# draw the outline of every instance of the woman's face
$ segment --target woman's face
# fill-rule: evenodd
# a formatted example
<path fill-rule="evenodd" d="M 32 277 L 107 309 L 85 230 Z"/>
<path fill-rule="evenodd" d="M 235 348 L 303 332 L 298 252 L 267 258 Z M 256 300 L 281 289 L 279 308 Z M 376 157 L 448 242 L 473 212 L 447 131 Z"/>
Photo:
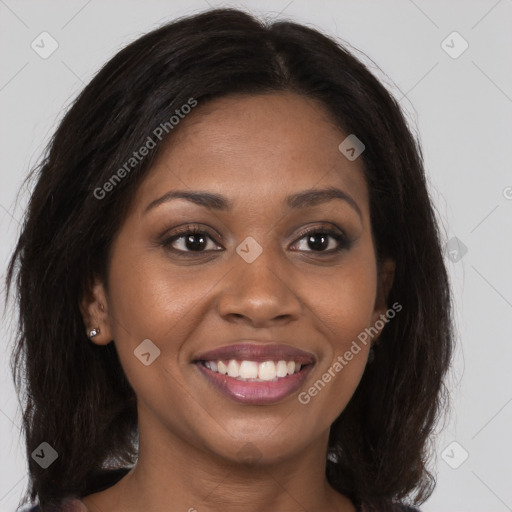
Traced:
<path fill-rule="evenodd" d="M 105 321 L 98 344 L 114 340 L 124 370 L 138 398 L 139 430 L 145 444 L 177 439 L 204 452 L 233 460 L 253 457 L 271 462 L 297 454 L 312 443 L 326 443 L 330 425 L 344 409 L 358 385 L 366 365 L 370 343 L 358 343 L 360 351 L 354 354 L 353 342 L 384 313 L 370 223 L 368 195 L 360 157 L 350 162 L 337 148 L 347 136 L 332 124 L 320 103 L 288 92 L 253 96 L 230 96 L 196 108 L 186 118 L 139 188 L 129 214 L 113 242 L 107 290 L 99 283 L 95 289 L 95 301 L 87 303 L 88 311 Z M 177 191 L 223 196 L 210 204 L 165 195 Z M 338 196 L 300 195 L 329 188 L 341 191 Z M 242 359 L 245 380 L 236 379 Z M 205 354 L 213 350 L 229 347 L 226 353 Z M 194 225 L 201 233 L 188 232 Z M 210 370 L 198 359 L 209 361 Z M 106 306 L 102 312 L 97 309 L 100 302 Z M 345 357 L 352 347 L 352 358 Z"/>

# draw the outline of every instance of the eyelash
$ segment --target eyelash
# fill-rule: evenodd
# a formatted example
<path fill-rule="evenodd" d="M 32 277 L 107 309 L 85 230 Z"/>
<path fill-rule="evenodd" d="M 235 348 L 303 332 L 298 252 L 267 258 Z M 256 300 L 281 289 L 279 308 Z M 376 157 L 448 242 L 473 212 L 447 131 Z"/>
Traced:
<path fill-rule="evenodd" d="M 338 247 L 335 249 L 320 251 L 309 250 L 304 252 L 315 253 L 321 255 L 331 255 L 336 254 L 344 250 L 348 250 L 351 246 L 351 242 L 344 233 L 330 227 L 314 227 L 316 228 L 307 229 L 300 233 L 294 244 L 307 236 L 319 234 L 327 235 L 338 241 Z M 187 225 L 179 229 L 171 236 L 162 241 L 161 244 L 164 248 L 177 254 L 188 257 L 206 253 L 211 251 L 200 250 L 202 251 L 194 251 L 177 249 L 170 247 L 172 243 L 179 239 L 184 238 L 188 235 L 204 235 L 214 241 L 212 235 L 197 225 Z"/>

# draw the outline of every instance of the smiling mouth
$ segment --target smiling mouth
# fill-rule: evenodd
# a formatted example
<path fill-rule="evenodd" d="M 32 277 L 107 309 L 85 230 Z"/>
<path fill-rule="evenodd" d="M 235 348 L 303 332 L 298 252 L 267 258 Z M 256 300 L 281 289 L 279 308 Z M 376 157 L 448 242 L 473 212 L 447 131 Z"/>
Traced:
<path fill-rule="evenodd" d="M 305 364 L 282 360 L 276 361 L 264 361 L 260 362 L 244 360 L 232 360 L 226 361 L 222 360 L 212 361 L 198 360 L 195 364 L 205 379 L 215 389 L 233 401 L 247 405 L 267 405 L 276 403 L 298 392 L 302 384 L 313 367 L 314 363 Z"/>
<path fill-rule="evenodd" d="M 260 362 L 248 360 L 239 361 L 231 358 L 231 360 L 203 361 L 198 362 L 214 373 L 222 375 L 226 375 L 237 380 L 248 382 L 276 382 L 289 376 L 298 373 L 307 365 L 291 360 L 290 361 L 282 360 L 277 361 L 269 360 Z"/>
<path fill-rule="evenodd" d="M 262 405 L 275 403 L 297 392 L 316 362 L 315 354 L 287 344 L 265 343 L 251 341 L 247 341 L 221 347 L 199 354 L 191 361 L 198 369 L 208 384 L 232 400 L 244 404 Z"/>

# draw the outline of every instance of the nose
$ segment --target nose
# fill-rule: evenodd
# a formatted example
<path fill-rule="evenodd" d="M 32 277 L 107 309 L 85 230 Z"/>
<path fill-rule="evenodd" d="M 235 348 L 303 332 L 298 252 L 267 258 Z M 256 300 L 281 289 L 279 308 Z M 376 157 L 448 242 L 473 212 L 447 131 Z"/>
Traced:
<path fill-rule="evenodd" d="M 223 287 L 218 302 L 218 311 L 221 317 L 230 322 L 240 322 L 261 328 L 290 322 L 299 318 L 302 312 L 302 304 L 294 290 L 293 285 L 282 264 L 277 264 L 277 257 L 271 250 L 265 249 L 253 262 L 249 263 L 235 253 L 233 257 L 234 268 L 228 273 L 223 281 Z"/>

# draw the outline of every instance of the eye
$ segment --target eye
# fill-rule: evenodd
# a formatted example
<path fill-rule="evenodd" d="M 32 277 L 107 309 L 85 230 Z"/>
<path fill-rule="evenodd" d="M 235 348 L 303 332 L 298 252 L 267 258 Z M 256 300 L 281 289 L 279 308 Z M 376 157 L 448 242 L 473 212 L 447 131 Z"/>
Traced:
<path fill-rule="evenodd" d="M 170 236 L 160 243 L 163 247 L 171 251 L 183 255 L 190 255 L 210 252 L 223 249 L 214 242 L 212 235 L 207 231 L 196 225 L 187 225 L 178 229 Z M 341 229 L 330 227 L 319 227 L 307 230 L 304 230 L 295 244 L 300 246 L 295 250 L 307 252 L 313 252 L 321 254 L 334 254 L 350 248 L 350 241 Z"/>
<path fill-rule="evenodd" d="M 181 253 L 199 253 L 212 251 L 212 246 L 214 251 L 217 246 L 215 243 L 214 245 L 212 236 L 206 231 L 201 229 L 196 225 L 188 225 L 175 231 L 173 235 L 165 239 L 162 243 L 164 247 L 174 252 Z M 208 242 L 212 242 L 209 247 Z"/>
<path fill-rule="evenodd" d="M 312 252 L 331 254 L 350 248 L 350 242 L 344 233 L 340 230 L 329 227 L 324 227 L 320 228 L 313 228 L 300 234 L 299 242 L 304 239 L 306 240 L 301 243 L 298 249 L 299 251 Z M 307 247 L 313 249 L 308 251 Z"/>

